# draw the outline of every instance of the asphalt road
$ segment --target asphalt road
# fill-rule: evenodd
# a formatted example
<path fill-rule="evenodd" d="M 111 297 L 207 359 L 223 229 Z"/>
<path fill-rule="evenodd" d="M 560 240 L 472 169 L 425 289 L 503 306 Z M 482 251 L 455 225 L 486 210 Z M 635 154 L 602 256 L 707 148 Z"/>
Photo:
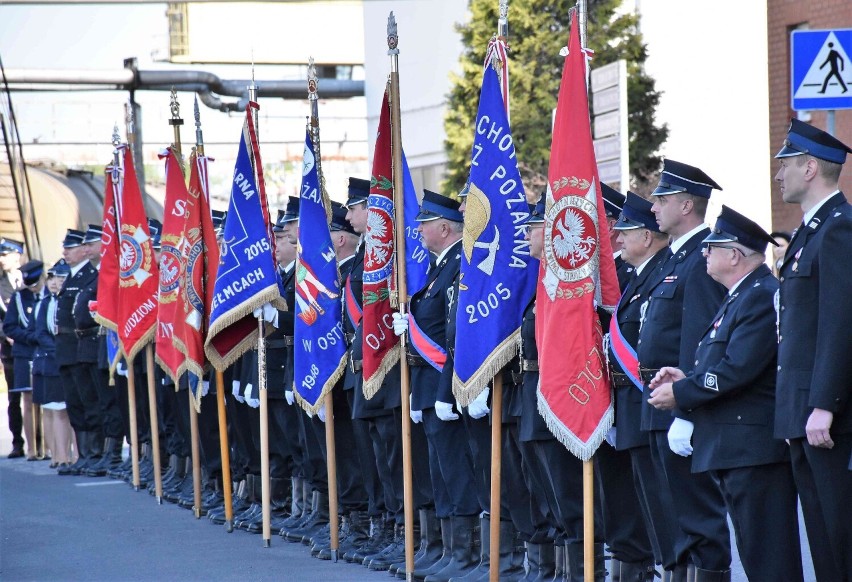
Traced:
<path fill-rule="evenodd" d="M 230 534 L 205 518 L 196 521 L 190 511 L 168 503 L 159 506 L 153 497 L 144 492 L 134 492 L 127 484 L 106 478 L 60 477 L 43 462 L 28 462 L 23 459 L 8 460 L 4 457 L 12 447 L 6 417 L 7 398 L 0 392 L 0 580 L 5 582 L 34 580 L 57 581 L 239 580 L 350 581 L 391 581 L 387 573 L 374 573 L 343 561 L 335 564 L 311 558 L 307 546 L 289 543 L 274 534 L 271 548 L 263 548 L 261 536 L 238 531 Z M 731 575 L 734 582 L 747 581 L 736 554 Z M 815 581 L 807 545 L 804 541 L 806 581 Z"/>

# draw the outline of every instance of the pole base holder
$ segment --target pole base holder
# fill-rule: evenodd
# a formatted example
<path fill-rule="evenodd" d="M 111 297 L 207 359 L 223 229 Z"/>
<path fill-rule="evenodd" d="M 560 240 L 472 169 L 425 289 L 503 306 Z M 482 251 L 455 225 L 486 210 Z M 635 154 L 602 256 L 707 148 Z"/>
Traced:
<path fill-rule="evenodd" d="M 133 489 L 136 493 L 137 492 L 141 491 L 141 487 L 138 485 L 133 485 Z"/>
<path fill-rule="evenodd" d="M 196 519 L 200 519 L 201 517 L 200 509 L 196 506 L 193 506 L 193 513 Z"/>
<path fill-rule="evenodd" d="M 162 496 L 157 496 L 156 499 L 158 505 L 162 505 L 163 504 L 163 500 Z"/>
<path fill-rule="evenodd" d="M 225 524 L 224 524 L 226 532 L 229 533 L 233 533 L 234 529 L 234 525 L 233 520 L 226 520 Z"/>
<path fill-rule="evenodd" d="M 263 540 L 263 547 L 266 548 L 270 548 L 271 546 L 271 539 L 267 538 Z"/>
<path fill-rule="evenodd" d="M 331 559 L 332 562 L 337 563 L 339 557 L 339 553 L 337 549 L 334 549 L 330 551 Z"/>

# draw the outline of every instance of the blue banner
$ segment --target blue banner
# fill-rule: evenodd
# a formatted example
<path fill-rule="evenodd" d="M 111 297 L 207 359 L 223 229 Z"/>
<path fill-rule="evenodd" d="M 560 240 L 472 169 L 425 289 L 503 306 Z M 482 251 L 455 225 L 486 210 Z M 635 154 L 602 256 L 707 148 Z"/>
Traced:
<path fill-rule="evenodd" d="M 322 404 L 323 396 L 331 390 L 344 372 L 346 349 L 343 328 L 341 294 L 336 254 L 330 236 L 327 213 L 319 183 L 315 154 L 310 135 L 306 135 L 301 189 L 298 236 L 298 256 L 296 266 L 296 311 L 294 335 L 294 384 L 301 403 L 306 410 L 314 413 Z"/>
<path fill-rule="evenodd" d="M 408 296 L 411 296 L 422 288 L 427 281 L 429 262 L 429 252 L 426 248 L 417 230 L 419 224 L 414 220 L 419 212 L 420 205 L 404 151 L 402 155 L 403 177 L 403 189 L 405 233 L 406 284 Z"/>
<path fill-rule="evenodd" d="M 248 140 L 253 128 L 248 117 L 242 134 L 235 167 L 228 213 L 225 221 L 210 317 L 210 325 L 205 350 L 209 360 L 218 369 L 224 369 L 256 343 L 258 324 L 252 315 L 254 310 L 270 302 L 278 309 L 286 310 L 286 303 L 283 298 L 283 285 L 275 262 L 267 219 L 266 201 L 255 178 L 255 167 L 262 168 L 256 148 L 249 149 Z"/>
<path fill-rule="evenodd" d="M 539 262 L 530 256 L 525 224 L 529 210 L 517 165 L 516 155 L 497 75 L 492 66 L 487 66 L 484 73 L 471 157 L 471 169 L 465 215 L 456 327 L 456 342 L 454 360 L 454 394 L 462 405 L 468 405 L 488 383 L 518 352 L 518 339 L 523 313 L 535 293 Z"/>

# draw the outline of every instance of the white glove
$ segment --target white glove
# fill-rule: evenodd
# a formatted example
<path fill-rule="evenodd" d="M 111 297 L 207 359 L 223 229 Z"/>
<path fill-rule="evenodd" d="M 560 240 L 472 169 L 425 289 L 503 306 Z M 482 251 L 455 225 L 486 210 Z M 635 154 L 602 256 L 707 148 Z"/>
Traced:
<path fill-rule="evenodd" d="M 248 383 L 245 388 L 244 395 L 245 400 L 248 405 L 253 408 L 258 408 L 260 403 L 259 399 L 255 399 L 251 398 L 252 384 Z"/>
<path fill-rule="evenodd" d="M 240 389 L 240 380 L 232 380 L 232 393 L 236 400 L 241 403 L 245 403 L 245 399 L 242 396 Z"/>
<path fill-rule="evenodd" d="M 614 448 L 616 447 L 617 430 L 615 426 L 612 426 L 608 431 L 605 438 L 608 444 Z"/>
<path fill-rule="evenodd" d="M 484 390 L 472 401 L 468 407 L 468 412 L 472 419 L 479 419 L 485 417 L 490 411 L 490 410 L 487 404 L 487 400 L 490 392 L 490 388 L 486 386 Z"/>
<path fill-rule="evenodd" d="M 409 327 L 408 314 L 404 314 L 400 312 L 393 312 L 393 329 L 396 336 L 402 336 L 407 332 Z"/>
<path fill-rule="evenodd" d="M 670 449 L 676 454 L 685 457 L 691 456 L 693 448 L 690 442 L 694 428 L 694 423 L 679 418 L 675 418 L 668 432 L 668 438 Z"/>
<path fill-rule="evenodd" d="M 288 404 L 289 405 L 293 405 L 295 401 L 294 391 L 285 391 L 285 398 Z"/>
<path fill-rule="evenodd" d="M 208 395 L 210 387 L 210 385 L 209 381 L 202 381 L 201 396 L 203 397 Z"/>
<path fill-rule="evenodd" d="M 116 366 L 116 373 L 120 376 L 127 377 L 128 375 L 128 369 L 125 362 L 119 362 Z"/>
<path fill-rule="evenodd" d="M 435 401 L 435 407 L 436 415 L 443 421 L 451 421 L 459 419 L 459 415 L 454 412 L 452 404 L 439 401 Z"/>
<path fill-rule="evenodd" d="M 261 318 L 276 327 L 278 327 L 278 310 L 269 303 L 267 303 L 253 311 L 253 316 L 256 318 Z"/>
<path fill-rule="evenodd" d="M 410 395 L 410 417 L 413 423 L 417 424 L 422 422 L 422 411 L 418 410 L 414 410 L 411 406 L 412 398 Z"/>
<path fill-rule="evenodd" d="M 323 402 L 323 404 L 318 410 L 317 415 L 320 421 L 324 423 L 325 423 L 326 419 L 326 416 L 325 405 Z"/>

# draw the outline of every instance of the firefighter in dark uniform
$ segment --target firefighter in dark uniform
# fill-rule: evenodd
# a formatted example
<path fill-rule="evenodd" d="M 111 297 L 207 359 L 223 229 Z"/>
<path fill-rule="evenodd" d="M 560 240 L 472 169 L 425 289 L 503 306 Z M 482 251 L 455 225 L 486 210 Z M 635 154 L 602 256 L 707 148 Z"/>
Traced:
<path fill-rule="evenodd" d="M 389 569 L 394 562 L 377 559 L 394 542 L 398 525 L 403 523 L 403 504 L 401 450 L 399 415 L 394 415 L 392 406 L 386 411 L 385 399 L 395 389 L 399 403 L 399 368 L 393 369 L 386 375 L 384 384 L 372 399 L 367 400 L 363 394 L 362 359 L 362 334 L 363 276 L 366 245 L 362 237 L 356 244 L 354 256 L 341 267 L 343 286 L 342 300 L 344 331 L 348 346 L 347 367 L 343 382 L 343 392 L 351 411 L 355 454 L 362 469 L 367 505 L 366 516 L 353 514 L 350 529 L 353 535 L 344 548 L 341 542 L 341 553 L 347 561 L 370 565 L 374 557 L 378 560 L 372 569 Z M 354 235 L 361 237 L 366 230 L 370 180 L 349 177 L 345 219 Z M 393 465 L 389 459 L 396 453 L 399 463 Z M 398 544 L 392 553 L 395 562 L 399 549 Z"/>
<path fill-rule="evenodd" d="M 647 384 L 664 366 L 676 366 L 688 373 L 692 371 L 695 348 L 719 307 L 725 290 L 707 275 L 700 244 L 710 231 L 704 224 L 706 209 L 712 190 L 721 188 L 699 168 L 666 159 L 659 184 L 652 194 L 654 201 L 652 208 L 661 231 L 671 236 L 669 251 L 649 286 L 642 308 L 643 315 L 637 348 L 641 379 Z M 677 411 L 659 411 L 645 403 L 642 410 L 642 429 L 649 432 L 652 459 L 661 488 L 668 486 L 673 504 L 679 522 L 667 526 L 678 532 L 674 564 L 663 564 L 669 577 L 675 582 L 684 581 L 691 566 L 707 570 L 723 571 L 729 569 L 731 561 L 730 537 L 722 493 L 707 473 L 691 473 L 690 442 L 693 425 Z M 650 398 L 650 389 L 645 385 L 644 398 Z"/>
<path fill-rule="evenodd" d="M 92 383 L 87 367 L 78 365 L 78 338 L 74 316 L 74 310 L 79 293 L 95 283 L 98 272 L 88 259 L 88 250 L 83 244 L 85 233 L 79 230 L 69 229 L 63 241 L 63 256 L 71 270 L 58 296 L 56 315 L 57 330 L 56 341 L 56 357 L 61 376 L 66 378 L 66 402 L 70 423 L 75 432 L 78 460 L 67 469 L 57 471 L 61 475 L 79 475 L 100 459 L 103 445 L 102 428 L 97 389 Z"/>
<path fill-rule="evenodd" d="M 648 435 L 640 429 L 643 404 L 643 384 L 638 375 L 635 351 L 639 334 L 641 314 L 640 310 L 655 272 L 667 254 L 668 236 L 660 231 L 654 215 L 651 211 L 652 203 L 629 191 L 621 215 L 613 227 L 617 233 L 624 265 L 632 268 L 624 286 L 622 295 L 610 325 L 608 344 L 608 356 L 611 383 L 615 401 L 615 429 L 608 438 L 618 451 L 627 451 L 630 456 L 632 480 L 638 503 L 653 550 L 653 556 L 636 556 L 633 560 L 623 559 L 620 566 L 621 579 L 625 581 L 650 580 L 654 573 L 654 562 L 672 565 L 674 561 L 675 532 L 665 526 L 677 523 L 671 500 L 663 494 L 669 489 L 660 487 L 656 480 L 650 454 Z"/>
<path fill-rule="evenodd" d="M 23 251 L 23 243 L 2 237 L 0 237 L 0 285 L 0 319 L 4 318 L 10 298 L 21 283 L 21 275 L 19 270 L 21 258 Z M 24 456 L 23 420 L 21 405 L 21 394 L 16 392 L 9 392 L 8 415 L 9 429 L 12 435 L 12 450 L 6 457 L 12 459 Z M 11 353 L 12 343 L 4 334 L 0 325 L 0 361 L 2 365 L 7 386 L 12 386 L 14 382 L 14 360 Z"/>
<path fill-rule="evenodd" d="M 11 297 L 2 323 L 3 333 L 14 342 L 11 351 L 14 363 L 13 383 L 7 387 L 10 394 L 16 392 L 22 395 L 23 415 L 23 426 L 27 443 L 27 461 L 34 461 L 44 457 L 44 451 L 39 442 L 40 431 L 38 419 L 38 410 L 33 410 L 33 385 L 31 371 L 34 354 L 37 344 L 36 338 L 29 329 L 34 320 L 34 310 L 42 296 L 42 290 L 44 266 L 41 261 L 32 260 L 20 267 L 22 285 Z"/>
<path fill-rule="evenodd" d="M 632 480 L 622 478 L 633 473 L 630 452 L 616 447 L 617 428 L 612 428 L 605 443 L 597 449 L 595 468 L 600 495 L 598 496 L 604 537 L 612 557 L 608 569 L 614 575 L 619 575 L 624 570 L 624 580 L 643 580 L 654 572 L 654 553 L 639 497 Z M 616 229 L 618 215 L 614 219 L 609 215 L 618 207 L 619 217 L 628 198 L 602 183 L 611 241 L 615 239 L 613 247 L 619 249 L 615 258 L 620 288 L 623 294 L 636 268 L 624 259 L 620 231 Z M 628 191 L 631 201 L 641 201 L 651 222 L 657 227 L 650 210 L 650 204 Z M 601 310 L 600 314 L 603 329 L 611 327 L 612 315 Z M 641 393 L 634 388 L 634 396 L 641 402 Z M 627 213 L 632 212 L 634 208 L 628 208 Z"/>
<path fill-rule="evenodd" d="M 441 519 L 442 537 L 451 544 L 443 549 L 450 559 L 437 561 L 434 568 L 415 569 L 414 576 L 431 582 L 461 576 L 476 566 L 478 557 L 473 553 L 473 535 L 480 510 L 470 449 L 459 445 L 467 442 L 467 432 L 452 404 L 437 400 L 442 363 L 424 345 L 416 346 L 411 343 L 416 338 L 410 333 L 406 357 L 411 369 L 411 417 L 416 422 L 422 421 L 427 438 L 430 470 L 437 517 Z M 421 237 L 427 249 L 438 255 L 435 265 L 430 271 L 424 288 L 414 293 L 410 300 L 410 314 L 394 314 L 394 332 L 398 335 L 406 333 L 412 324 L 421 329 L 417 336 L 427 338 L 438 348 L 433 351 L 446 353 L 446 324 L 454 280 L 459 276 L 463 220 L 458 201 L 425 189 L 418 220 Z"/>
<path fill-rule="evenodd" d="M 775 437 L 789 440 L 792 465 L 801 502 L 816 574 L 820 580 L 852 580 L 852 522 L 849 518 L 849 503 L 852 498 L 852 474 L 847 470 L 852 444 L 852 309 L 846 297 L 852 287 L 852 246 L 852 209 L 839 188 L 839 178 L 849 147 L 827 133 L 793 118 L 783 147 L 775 157 L 780 159 L 781 168 L 776 176 L 785 202 L 800 205 L 805 218 L 789 245 L 780 269 L 778 380 L 776 402 Z"/>
<path fill-rule="evenodd" d="M 78 336 L 78 359 L 81 366 L 88 372 L 91 384 L 96 388 L 104 438 L 103 455 L 101 461 L 88 468 L 86 474 L 90 476 L 105 476 L 108 470 L 115 468 L 121 464 L 124 432 L 121 413 L 119 409 L 114 388 L 110 387 L 108 370 L 101 369 L 98 364 L 101 350 L 106 350 L 105 336 L 101 332 L 101 327 L 94 321 L 90 303 L 97 301 L 98 278 L 96 276 L 93 283 L 81 291 L 75 305 L 74 312 L 75 324 Z M 91 263 L 97 265 L 100 260 L 102 226 L 90 224 L 83 239 L 83 244 L 86 249 Z"/>
<path fill-rule="evenodd" d="M 776 362 L 774 297 L 779 283 L 764 263 L 767 244 L 776 242 L 754 222 L 724 205 L 712 233 L 704 239 L 707 273 L 729 290 L 727 296 L 698 344 L 693 371 L 687 374 L 675 367 L 664 367 L 650 383 L 653 390 L 650 402 L 657 410 L 679 409 L 694 423 L 692 466 L 693 473 L 708 472 L 722 490 L 735 532 L 740 556 L 748 579 L 755 582 L 784 580 L 794 582 L 803 580 L 798 524 L 796 492 L 786 443 L 773 438 Z M 694 582 L 726 582 L 731 580 L 731 571 L 708 571 L 697 567 Z"/>

